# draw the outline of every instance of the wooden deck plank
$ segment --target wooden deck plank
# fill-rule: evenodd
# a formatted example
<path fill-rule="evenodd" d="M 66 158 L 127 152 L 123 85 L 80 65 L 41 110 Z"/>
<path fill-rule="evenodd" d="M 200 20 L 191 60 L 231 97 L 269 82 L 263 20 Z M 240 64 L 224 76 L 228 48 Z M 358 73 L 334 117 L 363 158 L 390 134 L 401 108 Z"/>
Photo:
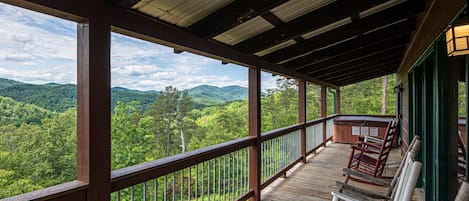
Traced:
<path fill-rule="evenodd" d="M 287 177 L 279 179 L 267 187 L 262 192 L 262 201 L 290 201 L 295 200 L 300 201 L 304 200 L 319 201 L 332 200 L 331 191 L 338 190 L 334 181 L 344 181 L 344 176 L 342 176 L 342 168 L 346 167 L 349 157 L 351 149 L 349 144 L 329 143 L 326 148 L 319 150 L 317 154 L 310 155 L 306 163 L 298 165 L 287 173 Z M 399 148 L 394 148 L 391 153 L 387 164 L 390 164 L 386 170 L 386 175 L 393 175 L 397 168 L 401 159 Z M 372 191 L 384 193 L 388 189 L 384 187 L 363 184 L 351 181 L 350 184 L 360 186 Z"/>

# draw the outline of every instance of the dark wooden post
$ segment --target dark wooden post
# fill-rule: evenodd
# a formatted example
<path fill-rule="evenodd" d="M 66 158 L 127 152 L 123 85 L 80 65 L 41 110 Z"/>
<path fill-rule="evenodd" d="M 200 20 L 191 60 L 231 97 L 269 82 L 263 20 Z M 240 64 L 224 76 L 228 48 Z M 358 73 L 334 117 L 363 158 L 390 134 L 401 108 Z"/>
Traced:
<path fill-rule="evenodd" d="M 88 23 L 78 24 L 77 32 L 78 42 L 78 95 L 78 102 L 77 159 L 77 179 L 88 183 L 87 201 L 99 201 L 110 200 L 111 187 L 110 184 L 111 144 L 110 119 L 110 25 L 96 21 L 89 21 Z"/>
<path fill-rule="evenodd" d="M 458 188 L 457 174 L 458 170 L 457 163 L 457 92 L 457 70 L 448 66 L 446 48 L 444 37 L 442 37 L 437 41 L 436 52 L 437 50 L 436 61 L 434 67 L 434 105 L 434 109 L 435 115 L 433 132 L 434 152 L 435 169 L 434 167 L 435 195 L 434 200 L 454 200 Z"/>
<path fill-rule="evenodd" d="M 260 179 L 261 171 L 260 167 L 261 163 L 261 152 L 260 148 L 261 144 L 261 113 L 260 88 L 261 84 L 260 75 L 260 68 L 249 68 L 249 94 L 248 98 L 249 104 L 249 136 L 256 138 L 256 143 L 250 147 L 249 158 L 250 161 L 249 166 L 249 188 L 254 191 L 254 196 L 249 199 L 255 201 L 260 201 L 260 195 L 261 191 L 260 186 L 261 181 Z"/>
<path fill-rule="evenodd" d="M 467 145 L 469 141 L 469 131 L 468 127 L 469 123 L 469 115 L 468 117 L 469 111 L 469 105 L 468 107 L 469 99 L 469 55 L 466 55 L 465 58 L 465 81 L 466 107 L 466 119 L 465 117 L 466 123 L 465 133 L 466 143 L 466 151 L 465 162 L 466 160 L 465 168 L 466 166 L 465 173 L 465 181 L 468 182 L 469 182 L 469 146 Z"/>
<path fill-rule="evenodd" d="M 327 127 L 327 123 L 325 118 L 327 117 L 327 88 L 324 82 L 321 86 L 321 118 L 323 118 L 323 141 L 324 147 L 326 142 Z"/>
<path fill-rule="evenodd" d="M 306 125 L 305 127 L 306 119 L 306 81 L 300 79 L 298 83 L 299 87 L 299 91 L 298 89 L 299 94 L 298 109 L 299 114 L 298 115 L 298 122 L 302 124 L 304 125 L 301 129 L 301 152 L 302 160 L 305 164 L 306 160 Z"/>
<path fill-rule="evenodd" d="M 341 107 L 340 100 L 340 88 L 337 88 L 336 91 L 336 104 L 335 102 L 336 108 L 336 114 L 340 114 L 341 113 L 340 110 L 340 105 Z"/>

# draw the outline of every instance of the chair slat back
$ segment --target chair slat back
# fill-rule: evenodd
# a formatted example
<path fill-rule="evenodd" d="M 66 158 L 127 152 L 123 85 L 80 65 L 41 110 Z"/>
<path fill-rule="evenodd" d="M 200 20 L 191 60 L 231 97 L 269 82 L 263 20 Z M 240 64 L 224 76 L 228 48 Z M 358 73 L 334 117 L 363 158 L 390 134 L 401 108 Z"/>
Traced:
<path fill-rule="evenodd" d="M 410 201 L 412 197 L 413 191 L 417 182 L 420 172 L 422 166 L 421 162 L 415 161 L 413 158 L 416 156 L 411 156 L 414 154 L 409 154 L 406 158 L 402 172 L 399 177 L 396 189 L 393 193 L 392 198 L 392 200 L 397 201 Z"/>
<path fill-rule="evenodd" d="M 386 128 L 386 133 L 383 139 L 378 157 L 374 176 L 375 175 L 380 175 L 383 171 L 390 152 L 392 148 L 392 144 L 396 135 L 397 135 L 397 131 L 399 126 L 399 123 L 397 119 L 393 119 L 388 125 L 387 130 Z"/>

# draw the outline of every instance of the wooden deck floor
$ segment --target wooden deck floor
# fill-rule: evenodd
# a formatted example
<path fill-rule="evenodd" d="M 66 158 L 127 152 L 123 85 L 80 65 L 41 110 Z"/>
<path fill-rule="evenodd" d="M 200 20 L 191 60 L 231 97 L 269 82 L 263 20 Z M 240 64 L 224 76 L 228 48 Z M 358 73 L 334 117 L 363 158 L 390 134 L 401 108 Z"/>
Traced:
<path fill-rule="evenodd" d="M 350 152 L 350 145 L 346 144 L 330 143 L 316 154 L 309 157 L 306 164 L 299 164 L 287 173 L 287 177 L 285 179 L 281 178 L 264 189 L 261 195 L 263 201 L 315 201 L 332 200 L 331 191 L 338 190 L 335 185 L 335 181 L 343 181 L 342 170 L 347 164 Z M 399 148 L 395 148 L 391 153 L 388 163 L 388 167 L 386 171 L 386 175 L 393 175 L 397 168 L 401 159 Z M 380 192 L 385 192 L 387 189 L 383 187 L 363 184 L 356 182 L 350 182 L 351 184 L 361 186 L 373 191 Z"/>

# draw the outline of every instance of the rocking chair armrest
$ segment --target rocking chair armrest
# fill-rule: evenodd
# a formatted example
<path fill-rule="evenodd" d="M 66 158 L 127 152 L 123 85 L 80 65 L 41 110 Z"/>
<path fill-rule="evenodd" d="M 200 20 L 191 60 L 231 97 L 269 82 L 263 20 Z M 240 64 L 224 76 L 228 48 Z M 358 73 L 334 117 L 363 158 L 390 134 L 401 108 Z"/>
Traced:
<path fill-rule="evenodd" d="M 379 152 L 369 149 L 367 149 L 367 148 L 354 145 L 350 148 L 354 149 L 352 151 L 358 150 L 364 152 L 364 153 L 368 153 L 379 154 Z"/>
<path fill-rule="evenodd" d="M 391 180 L 387 179 L 384 179 L 371 176 L 372 175 L 365 174 L 361 172 L 348 168 L 343 168 L 343 172 L 348 175 L 350 175 L 364 179 L 376 184 L 385 186 L 389 186 L 391 184 Z"/>
<path fill-rule="evenodd" d="M 357 144 L 360 144 L 365 147 L 368 146 L 378 149 L 382 147 L 381 146 L 379 143 L 379 145 L 375 143 L 365 142 L 360 142 Z"/>
<path fill-rule="evenodd" d="M 384 142 L 383 141 L 383 139 L 375 137 L 369 136 L 365 136 L 364 139 L 365 142 L 380 143 Z"/>
<path fill-rule="evenodd" d="M 357 187 L 351 185 L 336 181 L 336 183 L 342 191 L 343 192 L 349 192 L 352 194 L 353 194 L 357 195 L 361 197 L 363 196 L 374 199 L 380 199 L 389 200 L 390 198 L 389 196 L 381 194 L 361 188 Z"/>

